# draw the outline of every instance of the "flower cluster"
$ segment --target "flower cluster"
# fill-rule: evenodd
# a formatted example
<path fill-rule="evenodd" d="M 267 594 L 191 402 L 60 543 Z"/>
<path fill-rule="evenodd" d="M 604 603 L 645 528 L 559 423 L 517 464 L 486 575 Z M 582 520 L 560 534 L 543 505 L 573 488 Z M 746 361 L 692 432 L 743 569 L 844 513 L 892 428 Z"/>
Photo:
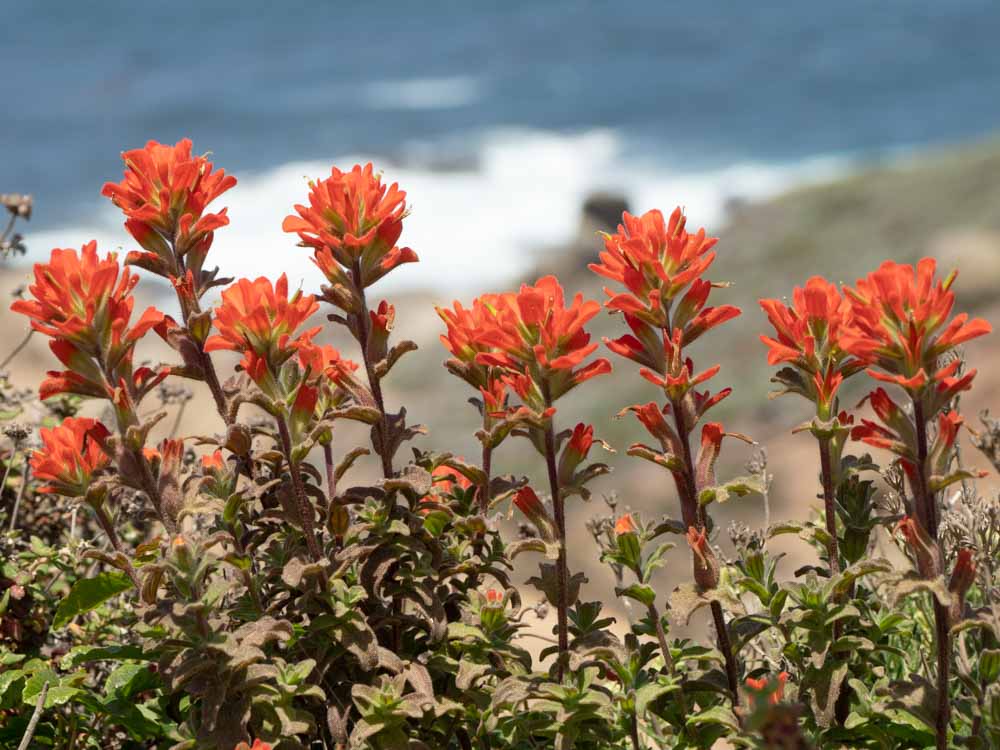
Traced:
<path fill-rule="evenodd" d="M 370 163 L 363 167 L 356 165 L 347 173 L 333 166 L 330 177 L 320 181 L 310 182 L 309 205 L 295 205 L 297 214 L 286 217 L 282 226 L 284 231 L 297 234 L 303 246 L 313 248 L 315 262 L 332 286 L 327 291 L 328 300 L 350 312 L 357 312 L 361 302 L 361 292 L 401 264 L 418 261 L 417 255 L 410 248 L 397 246 L 406 213 L 405 194 L 395 183 L 389 186 L 384 185 Z"/>
<path fill-rule="evenodd" d="M 153 307 L 148 308 L 133 325 L 131 319 L 135 301 L 132 292 L 139 278 L 120 267 L 115 253 L 100 258 L 94 241 L 84 245 L 79 253 L 72 249 L 53 249 L 49 262 L 34 265 L 34 281 L 28 289 L 33 299 L 16 300 L 10 310 L 28 316 L 34 329 L 50 337 L 50 349 L 68 370 L 50 372 L 40 389 L 42 399 L 63 393 L 113 399 L 120 410 L 132 408 L 142 396 L 165 378 L 170 370 L 141 367 L 133 371 L 133 349 L 138 340 L 163 322 L 164 315 Z"/>
<path fill-rule="evenodd" d="M 33 476 L 47 483 L 38 491 L 46 493 L 56 493 L 69 497 L 84 497 L 90 488 L 95 474 L 108 465 L 109 459 L 100 445 L 108 433 L 104 425 L 94 419 L 70 417 L 54 428 L 39 430 L 43 448 L 32 453 L 31 462 Z"/>
<path fill-rule="evenodd" d="M 846 351 L 844 341 L 849 334 L 852 315 L 850 299 L 842 295 L 836 285 L 818 276 L 809 279 L 804 286 L 794 288 L 791 306 L 777 299 L 763 299 L 759 302 L 775 331 L 775 337 L 761 336 L 761 340 L 768 348 L 768 364 L 775 365 L 786 363 L 791 366 L 780 371 L 774 379 L 788 392 L 797 393 L 815 403 L 819 421 L 827 422 L 838 413 L 836 396 L 841 384 L 863 367 L 863 361 Z"/>
<path fill-rule="evenodd" d="M 184 139 L 172 146 L 149 141 L 144 148 L 127 151 L 122 154 L 126 169 L 121 183 L 105 183 L 102 193 L 124 212 L 126 229 L 144 250 L 128 254 L 126 261 L 172 280 L 190 278 L 200 294 L 214 277 L 202 278 L 202 267 L 213 240 L 215 230 L 227 225 L 229 221 L 225 208 L 215 214 L 205 211 L 208 205 L 236 184 L 236 178 L 214 168 L 204 156 L 192 156 L 192 141 Z"/>

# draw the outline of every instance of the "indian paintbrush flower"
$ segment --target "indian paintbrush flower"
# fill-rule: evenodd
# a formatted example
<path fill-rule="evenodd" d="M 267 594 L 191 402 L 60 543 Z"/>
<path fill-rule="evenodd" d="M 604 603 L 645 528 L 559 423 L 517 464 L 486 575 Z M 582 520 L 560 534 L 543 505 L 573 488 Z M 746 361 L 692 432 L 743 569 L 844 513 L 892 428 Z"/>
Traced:
<path fill-rule="evenodd" d="M 396 244 L 402 232 L 402 224 L 407 212 L 405 201 L 406 193 L 395 183 L 387 187 L 369 164 L 362 167 L 356 164 L 348 173 L 333 167 L 329 178 L 310 183 L 309 205 L 294 205 L 298 216 L 288 215 L 282 225 L 283 231 L 299 235 L 301 246 L 313 248 L 315 263 L 334 287 L 342 286 L 352 300 L 351 308 L 360 301 L 360 292 L 401 264 L 418 261 L 417 255 L 409 248 L 400 248 Z"/>
<path fill-rule="evenodd" d="M 47 482 L 38 491 L 59 494 L 69 497 L 81 497 L 86 495 L 91 486 L 93 476 L 111 462 L 100 443 L 110 434 L 102 423 L 90 418 L 68 417 L 57 427 L 40 429 L 42 448 L 33 452 L 30 461 L 32 472 L 35 478 Z"/>
<path fill-rule="evenodd" d="M 107 182 L 101 192 L 125 213 L 125 227 L 146 252 L 130 252 L 125 263 L 139 266 L 159 275 L 170 278 L 183 277 L 185 269 L 192 270 L 196 282 L 201 283 L 201 269 L 212 242 L 214 231 L 229 223 L 225 207 L 217 213 L 205 212 L 208 205 L 236 184 L 236 178 L 217 169 L 203 156 L 192 156 L 190 139 L 183 139 L 173 146 L 150 140 L 144 148 L 127 151 L 122 154 L 126 168 L 121 183 Z"/>

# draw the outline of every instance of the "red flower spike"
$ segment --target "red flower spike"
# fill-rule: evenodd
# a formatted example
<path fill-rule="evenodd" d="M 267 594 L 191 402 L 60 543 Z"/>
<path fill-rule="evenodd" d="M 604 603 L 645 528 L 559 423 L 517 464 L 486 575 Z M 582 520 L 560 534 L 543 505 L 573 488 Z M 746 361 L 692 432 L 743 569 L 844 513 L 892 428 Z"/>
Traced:
<path fill-rule="evenodd" d="M 43 448 L 32 453 L 30 463 L 34 477 L 48 483 L 38 490 L 44 493 L 53 493 L 71 497 L 86 496 L 93 474 L 108 465 L 110 460 L 101 447 L 101 443 L 110 433 L 103 424 L 93 419 L 69 417 L 57 427 L 39 430 Z"/>
<path fill-rule="evenodd" d="M 486 310 L 493 311 L 492 321 L 484 316 L 485 328 L 474 336 L 473 341 L 480 350 L 475 356 L 474 363 L 487 367 L 498 367 L 516 375 L 532 378 L 540 390 L 544 382 L 549 401 L 554 401 L 580 383 L 593 377 L 611 372 L 610 361 L 601 358 L 584 365 L 585 360 L 596 350 L 583 326 L 601 310 L 598 302 L 586 301 L 579 293 L 567 306 L 562 287 L 554 276 L 541 277 L 534 286 L 523 285 L 517 294 L 510 293 L 479 300 Z M 538 401 L 525 403 L 536 411 L 549 407 L 544 397 Z"/>
<path fill-rule="evenodd" d="M 692 526 L 688 530 L 686 537 L 693 554 L 693 576 L 697 587 L 700 592 L 712 590 L 717 587 L 719 579 L 719 564 L 712 549 L 707 540 L 707 533 L 705 529 L 699 530 Z"/>
<path fill-rule="evenodd" d="M 370 163 L 363 167 L 356 165 L 347 173 L 333 166 L 330 177 L 310 184 L 309 205 L 294 205 L 298 216 L 288 215 L 282 225 L 283 231 L 298 234 L 302 246 L 314 248 L 314 261 L 332 283 L 343 283 L 345 276 L 338 266 L 352 273 L 357 266 L 361 277 L 352 281 L 361 288 L 369 286 L 397 266 L 419 260 L 412 250 L 395 246 L 402 232 L 402 223 L 407 211 L 405 203 L 406 194 L 394 183 L 390 186 L 384 185 Z"/>
<path fill-rule="evenodd" d="M 126 167 L 122 183 L 105 183 L 102 191 L 127 217 L 126 228 L 149 255 L 131 254 L 128 262 L 135 262 L 165 276 L 176 271 L 176 264 L 165 241 L 174 241 L 181 256 L 194 250 L 197 258 L 188 258 L 186 265 L 198 274 L 215 230 L 229 224 L 225 208 L 217 213 L 206 213 L 205 207 L 236 184 L 235 177 L 225 174 L 224 170 L 213 170 L 213 165 L 204 156 L 191 156 L 191 140 L 184 139 L 172 146 L 149 141 L 144 148 L 127 151 L 122 154 Z"/>
<path fill-rule="evenodd" d="M 852 307 L 852 322 L 840 339 L 844 349 L 871 366 L 869 373 L 882 380 L 896 383 L 914 395 L 918 395 L 937 374 L 939 357 L 959 345 L 991 331 L 990 325 L 982 319 L 970 320 L 964 313 L 948 321 L 954 304 L 954 293 L 949 290 L 955 278 L 954 272 L 943 281 L 935 281 L 936 261 L 924 257 L 915 267 L 887 261 L 852 288 L 844 288 Z"/>
<path fill-rule="evenodd" d="M 595 273 L 620 283 L 628 289 L 629 294 L 617 294 L 605 289 L 609 297 L 606 307 L 638 316 L 655 326 L 666 326 L 666 306 L 689 285 L 701 277 L 716 257 L 712 250 L 718 239 L 706 237 L 703 229 L 692 235 L 685 230 L 686 219 L 678 207 L 666 223 L 660 211 L 654 209 L 638 217 L 625 213 L 616 235 L 605 235 L 605 249 L 600 255 L 600 262 L 589 266 Z"/>
<path fill-rule="evenodd" d="M 205 344 L 205 351 L 230 350 L 246 354 L 242 365 L 259 384 L 265 372 L 260 359 L 275 370 L 321 329 L 317 327 L 295 336 L 296 331 L 319 307 L 314 297 L 297 291 L 289 298 L 287 277 L 283 273 L 274 286 L 265 276 L 255 280 L 241 279 L 222 292 L 222 304 L 216 308 L 214 322 L 218 334 L 210 337 Z"/>
<path fill-rule="evenodd" d="M 790 388 L 816 403 L 820 418 L 827 419 L 835 412 L 837 392 L 844 379 L 858 372 L 862 366 L 845 348 L 842 342 L 852 321 L 851 301 L 842 295 L 835 285 L 818 276 L 814 276 L 807 281 L 804 287 L 795 287 L 791 306 L 776 299 L 761 299 L 760 304 L 774 329 L 776 338 L 761 335 L 760 340 L 768 347 L 768 363 L 774 365 L 789 363 L 804 375 L 799 386 Z M 776 381 L 790 385 L 780 374 Z"/>
<path fill-rule="evenodd" d="M 83 246 L 79 254 L 74 249 L 53 249 L 48 263 L 34 265 L 34 283 L 28 287 L 33 299 L 16 300 L 11 306 L 12 311 L 26 315 L 31 321 L 32 328 L 50 337 L 66 340 L 90 356 L 121 356 L 121 346 L 137 340 L 163 319 L 163 314 L 150 307 L 132 329 L 128 328 L 135 301 L 132 292 L 139 278 L 125 269 L 120 275 L 116 254 L 110 253 L 102 260 L 98 258 L 96 242 L 92 241 Z"/>

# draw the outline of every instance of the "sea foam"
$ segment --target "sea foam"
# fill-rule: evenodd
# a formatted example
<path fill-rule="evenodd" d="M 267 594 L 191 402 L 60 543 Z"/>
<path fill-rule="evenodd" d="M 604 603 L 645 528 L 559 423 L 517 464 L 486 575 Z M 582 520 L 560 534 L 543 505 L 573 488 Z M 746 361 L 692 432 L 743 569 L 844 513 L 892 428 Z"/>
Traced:
<path fill-rule="evenodd" d="M 477 140 L 474 158 L 443 170 L 407 159 L 394 162 L 363 154 L 334 156 L 328 161 L 293 162 L 258 173 L 236 174 L 240 182 L 212 207 L 228 206 L 231 224 L 217 232 L 210 259 L 228 275 L 248 276 L 288 274 L 291 283 L 314 291 L 322 281 L 305 248 L 296 247 L 296 238 L 281 231 L 282 218 L 307 197 L 307 180 L 328 176 L 331 163 L 343 168 L 372 160 L 388 181 L 397 181 L 407 193 L 412 212 L 406 221 L 401 243 L 416 250 L 421 262 L 399 268 L 379 284 L 378 290 L 406 287 L 467 294 L 493 288 L 531 270 L 543 248 L 555 247 L 575 236 L 583 200 L 595 190 L 620 190 L 636 213 L 655 207 L 668 211 L 678 204 L 685 208 L 693 225 L 721 231 L 727 203 L 733 199 L 758 200 L 806 182 L 828 179 L 849 168 L 845 160 L 822 156 L 790 164 L 740 163 L 706 171 L 671 168 L 669 159 L 656 154 L 641 157 L 627 154 L 622 138 L 612 130 L 593 130 L 575 134 L 500 129 Z M 102 249 L 127 251 L 135 246 L 122 227 L 120 214 L 109 202 L 95 200 L 92 223 L 29 233 L 31 260 L 39 260 L 51 247 L 76 247 L 94 238 Z"/>

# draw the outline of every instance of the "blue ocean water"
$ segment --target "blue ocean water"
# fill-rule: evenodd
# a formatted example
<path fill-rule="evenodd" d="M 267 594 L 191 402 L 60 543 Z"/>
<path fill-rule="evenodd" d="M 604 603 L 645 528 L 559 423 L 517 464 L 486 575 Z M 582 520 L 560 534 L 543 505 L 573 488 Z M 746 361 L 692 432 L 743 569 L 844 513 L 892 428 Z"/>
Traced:
<path fill-rule="evenodd" d="M 242 202 L 248 224 L 265 200 L 301 201 L 304 175 L 320 176 L 330 162 L 361 154 L 385 162 L 388 177 L 409 178 L 416 208 L 436 212 L 416 239 L 440 239 L 448 214 L 470 213 L 490 201 L 494 215 L 518 218 L 526 226 L 571 207 L 591 186 L 619 184 L 637 199 L 702 203 L 706 206 L 735 184 L 752 193 L 776 188 L 840 157 L 875 158 L 903 149 L 984 136 L 1000 126 L 1000 4 L 990 0 L 936 2 L 847 0 L 838 3 L 709 1 L 695 3 L 508 0 L 503 3 L 214 2 L 186 0 L 152 4 L 99 1 L 81 3 L 6 3 L 0 46 L 4 114 L 0 119 L 0 190 L 34 192 L 38 207 L 34 228 L 54 242 L 77 231 L 110 232 L 116 223 L 97 194 L 103 181 L 120 176 L 119 152 L 151 138 L 169 142 L 186 135 L 242 180 L 230 201 L 235 219 Z M 559 240 L 574 224 L 571 215 L 545 231 L 510 232 L 499 239 L 514 246 Z"/>

